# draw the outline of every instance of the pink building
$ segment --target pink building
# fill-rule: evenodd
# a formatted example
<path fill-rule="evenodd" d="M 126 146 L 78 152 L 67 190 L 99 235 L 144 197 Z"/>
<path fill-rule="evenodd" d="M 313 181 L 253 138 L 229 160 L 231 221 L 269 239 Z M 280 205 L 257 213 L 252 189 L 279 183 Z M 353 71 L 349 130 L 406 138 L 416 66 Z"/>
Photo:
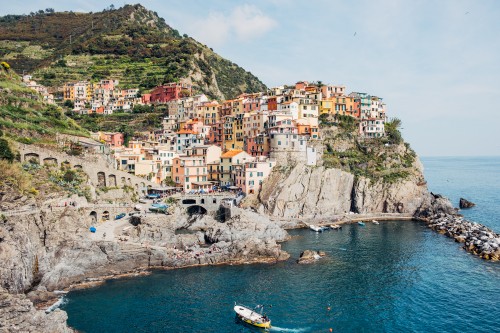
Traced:
<path fill-rule="evenodd" d="M 121 147 L 124 143 L 124 137 L 123 133 L 115 132 L 105 132 L 100 134 L 100 140 L 106 141 L 104 142 L 111 147 Z"/>
<path fill-rule="evenodd" d="M 256 194 L 260 189 L 264 180 L 268 177 L 276 163 L 275 161 L 262 159 L 257 161 L 247 162 L 241 165 L 235 165 L 235 186 L 240 187 L 244 193 L 249 194 Z"/>

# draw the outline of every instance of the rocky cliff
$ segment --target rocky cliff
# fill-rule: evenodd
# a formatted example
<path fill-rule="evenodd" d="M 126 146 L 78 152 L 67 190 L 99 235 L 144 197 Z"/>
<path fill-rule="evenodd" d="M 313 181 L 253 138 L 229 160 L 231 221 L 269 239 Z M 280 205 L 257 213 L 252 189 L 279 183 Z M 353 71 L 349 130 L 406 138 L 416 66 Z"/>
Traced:
<path fill-rule="evenodd" d="M 45 300 L 52 291 L 67 288 L 76 284 L 129 273 L 136 273 L 152 268 L 182 267 L 196 265 L 282 260 L 289 257 L 277 242 L 288 239 L 288 234 L 282 228 L 266 219 L 257 218 L 258 214 L 245 210 L 239 210 L 227 223 L 220 223 L 208 216 L 191 223 L 181 209 L 176 209 L 173 215 L 146 215 L 135 217 L 132 224 L 125 220 L 107 222 L 103 225 L 97 225 L 98 232 L 94 234 L 88 232 L 91 222 L 85 209 L 70 206 L 59 212 L 42 209 L 35 214 L 27 214 L 16 216 L 2 216 L 0 223 L 0 263 L 0 331 L 45 332 L 64 332 L 71 331 L 65 326 L 66 313 L 59 311 L 48 314 L 35 310 L 31 302 L 38 304 Z M 180 228 L 189 228 L 194 231 L 190 234 L 175 232 Z M 26 299 L 26 293 L 32 301 Z"/>
<path fill-rule="evenodd" d="M 423 167 L 418 158 L 408 145 L 403 143 L 392 143 L 384 139 L 363 140 L 356 135 L 337 128 L 322 130 L 324 154 L 318 154 L 317 166 L 306 166 L 303 162 L 292 165 L 278 165 L 263 185 L 256 200 L 250 196 L 246 203 L 276 218 L 321 218 L 353 212 L 358 213 L 399 213 L 414 214 L 422 204 L 429 201 L 429 195 L 423 173 Z"/>

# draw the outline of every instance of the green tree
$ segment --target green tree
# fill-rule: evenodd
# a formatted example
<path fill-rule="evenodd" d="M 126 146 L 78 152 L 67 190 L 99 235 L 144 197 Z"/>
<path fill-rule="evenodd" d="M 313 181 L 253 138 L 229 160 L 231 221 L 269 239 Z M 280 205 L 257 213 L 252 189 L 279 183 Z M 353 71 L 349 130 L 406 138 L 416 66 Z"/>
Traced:
<path fill-rule="evenodd" d="M 6 160 L 10 162 L 11 162 L 15 159 L 15 155 L 11 149 L 9 145 L 7 140 L 3 139 L 0 139 L 0 159 Z"/>
<path fill-rule="evenodd" d="M 66 100 L 63 105 L 68 108 L 69 108 L 73 109 L 74 107 L 74 102 L 70 100 Z"/>
<path fill-rule="evenodd" d="M 398 144 L 402 142 L 403 141 L 402 136 L 399 130 L 402 124 L 401 120 L 398 118 L 392 118 L 391 120 L 385 123 L 385 131 L 390 141 L 394 144 Z"/>

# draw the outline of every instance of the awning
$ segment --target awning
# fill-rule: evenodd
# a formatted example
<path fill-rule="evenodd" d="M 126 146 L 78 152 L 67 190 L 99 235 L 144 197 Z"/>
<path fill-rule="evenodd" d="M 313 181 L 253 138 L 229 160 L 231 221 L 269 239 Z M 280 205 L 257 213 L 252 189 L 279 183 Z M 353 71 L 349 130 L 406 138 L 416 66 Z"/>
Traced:
<path fill-rule="evenodd" d="M 230 186 L 227 188 L 235 190 L 239 188 L 240 187 L 234 186 Z"/>
<path fill-rule="evenodd" d="M 212 186 L 213 184 L 213 182 L 207 181 L 202 181 L 200 182 L 195 182 L 191 183 L 194 185 L 203 186 Z"/>

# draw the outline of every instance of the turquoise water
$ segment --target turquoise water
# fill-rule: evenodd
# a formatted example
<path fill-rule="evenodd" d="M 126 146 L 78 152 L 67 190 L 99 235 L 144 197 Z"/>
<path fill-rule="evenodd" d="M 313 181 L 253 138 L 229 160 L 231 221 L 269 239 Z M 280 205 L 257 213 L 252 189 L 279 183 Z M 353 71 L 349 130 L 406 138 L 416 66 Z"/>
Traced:
<path fill-rule="evenodd" d="M 368 223 L 364 228 L 357 225 L 346 226 L 340 231 L 330 231 L 320 234 L 305 230 L 291 231 L 294 238 L 282 246 L 293 255 L 289 261 L 270 265 L 255 265 L 202 267 L 156 272 L 149 276 L 111 281 L 99 287 L 70 293 L 63 308 L 68 312 L 68 324 L 83 332 L 260 332 L 235 320 L 232 308 L 235 300 L 250 305 L 260 304 L 273 305 L 267 311 L 276 332 L 329 332 L 330 327 L 335 332 L 492 332 L 500 327 L 500 264 L 483 261 L 467 253 L 455 242 L 426 228 L 422 223 L 388 221 L 375 225 Z M 486 178 L 498 175 L 500 157 L 481 161 L 462 159 L 424 159 L 430 189 L 454 199 L 462 195 L 477 203 L 478 207 L 464 214 L 499 230 L 498 209 L 498 181 Z M 312 265 L 297 265 L 295 260 L 303 249 L 325 250 L 328 256 Z"/>

